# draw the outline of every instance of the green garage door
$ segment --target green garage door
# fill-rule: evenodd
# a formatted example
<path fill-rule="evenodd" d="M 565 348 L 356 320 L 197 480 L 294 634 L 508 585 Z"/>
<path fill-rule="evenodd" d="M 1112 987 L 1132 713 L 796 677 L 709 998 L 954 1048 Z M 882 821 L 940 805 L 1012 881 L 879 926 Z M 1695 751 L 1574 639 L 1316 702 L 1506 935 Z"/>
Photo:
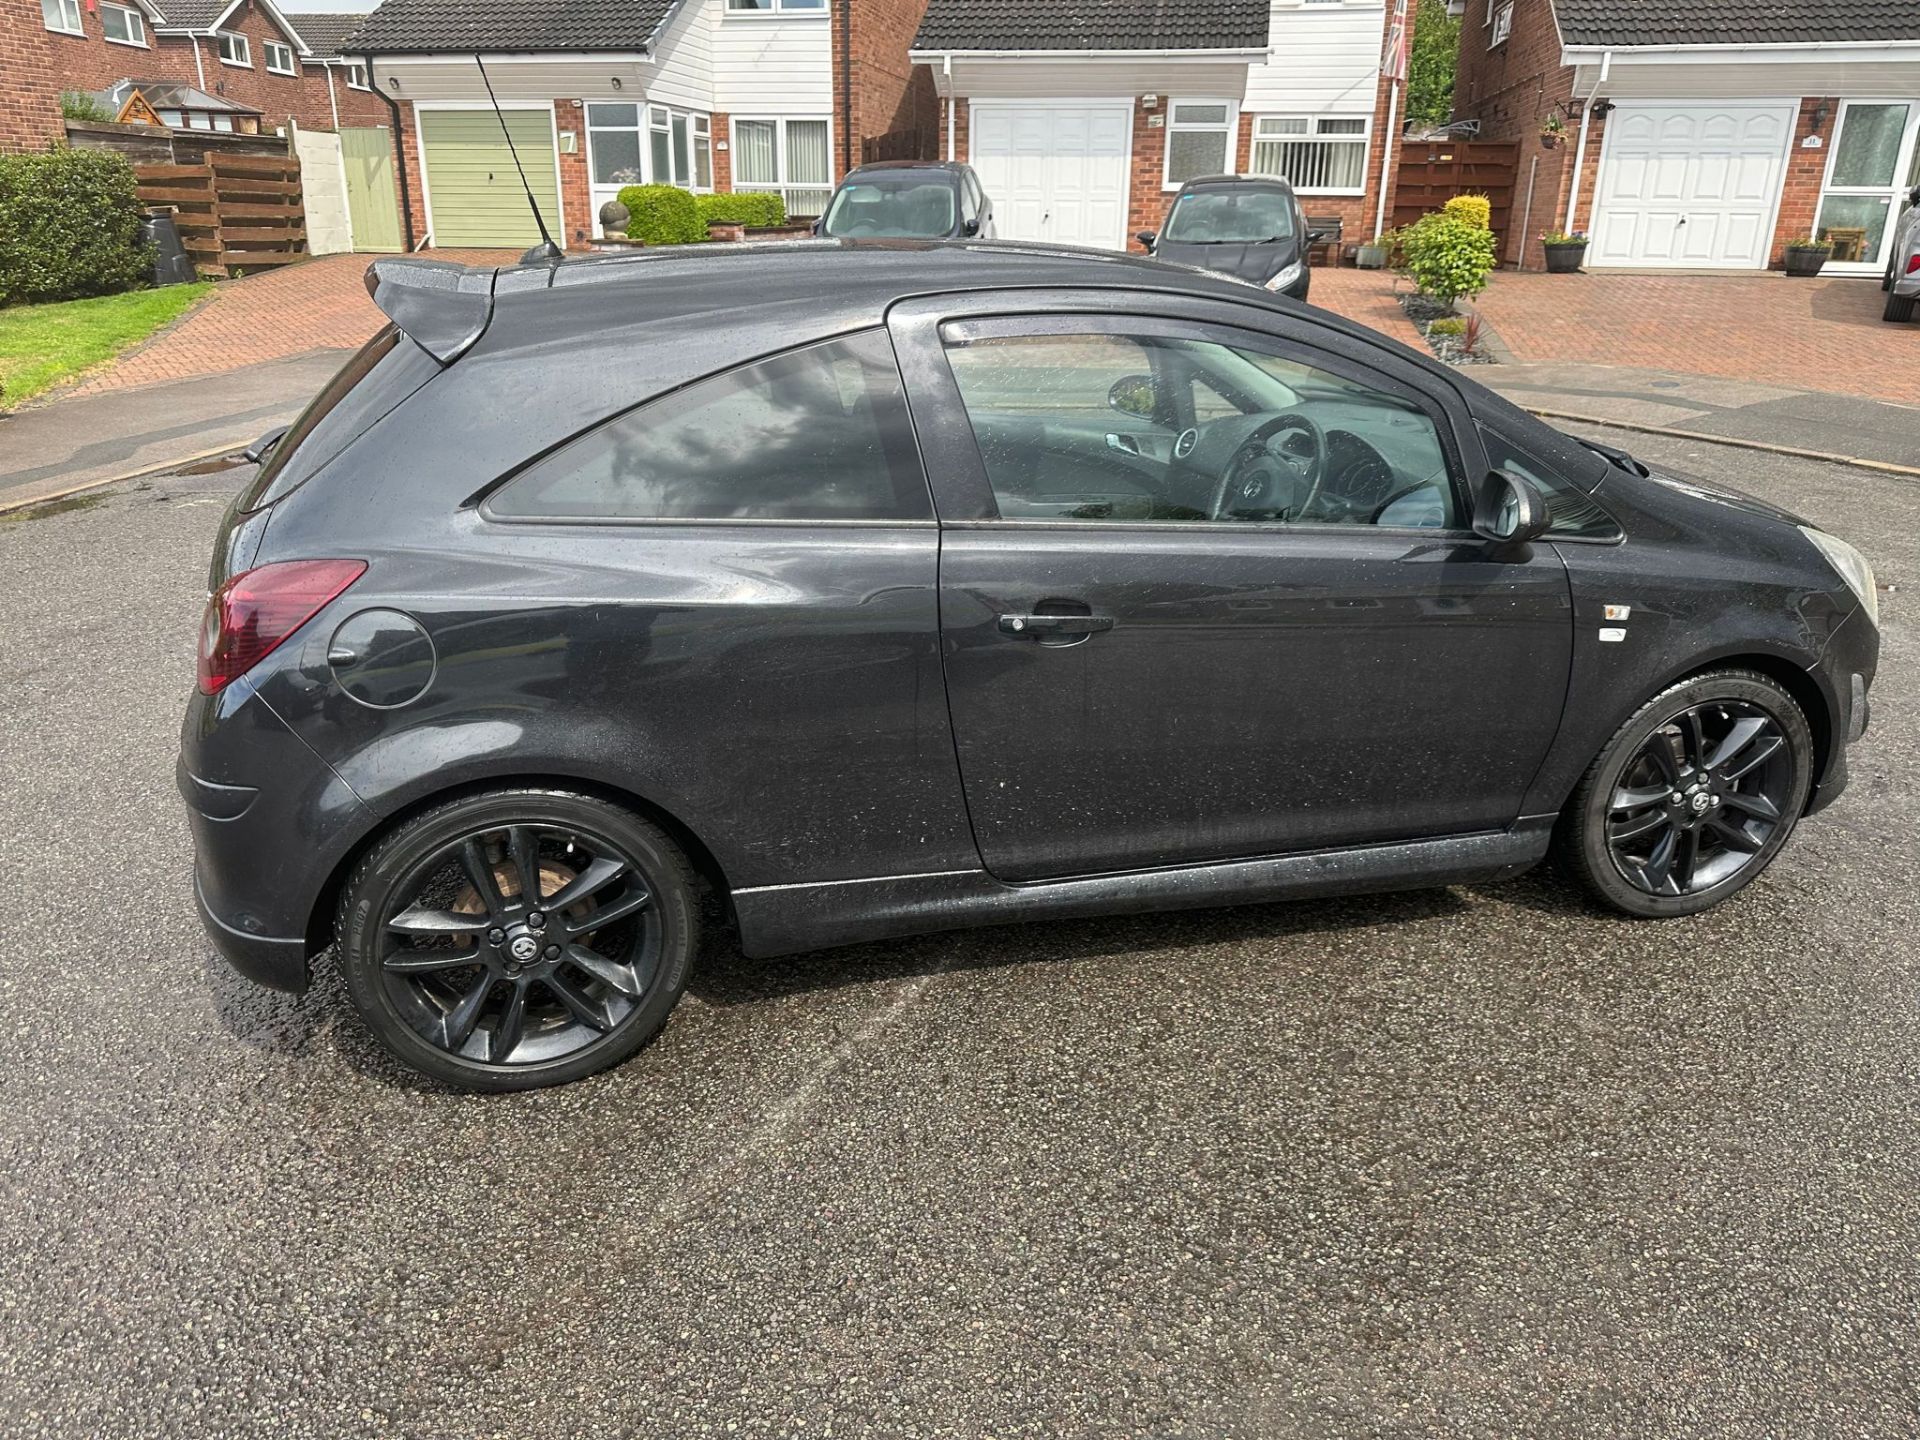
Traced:
<path fill-rule="evenodd" d="M 489 110 L 419 111 L 433 245 L 445 247 L 531 246 L 540 240 L 498 115 Z M 545 111 L 505 110 L 504 117 L 529 183 L 556 241 L 563 243 L 551 114 Z"/>

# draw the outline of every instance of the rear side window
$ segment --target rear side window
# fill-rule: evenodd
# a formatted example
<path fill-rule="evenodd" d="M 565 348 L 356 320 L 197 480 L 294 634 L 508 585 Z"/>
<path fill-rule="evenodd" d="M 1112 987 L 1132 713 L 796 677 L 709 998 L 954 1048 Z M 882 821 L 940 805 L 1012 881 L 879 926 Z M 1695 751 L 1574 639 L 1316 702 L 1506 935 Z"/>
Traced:
<path fill-rule="evenodd" d="M 1615 539 L 1621 533 L 1618 525 L 1606 511 L 1585 492 L 1556 476 L 1551 468 L 1521 450 L 1496 431 L 1482 424 L 1479 429 L 1492 467 L 1518 476 L 1532 482 L 1545 498 L 1550 522 L 1548 535 L 1597 539 Z"/>
<path fill-rule="evenodd" d="M 500 519 L 632 521 L 673 520 L 921 520 L 932 514 L 890 343 L 880 330 L 797 349 L 696 383 L 610 420 L 538 461 L 487 501 L 487 513 Z"/>

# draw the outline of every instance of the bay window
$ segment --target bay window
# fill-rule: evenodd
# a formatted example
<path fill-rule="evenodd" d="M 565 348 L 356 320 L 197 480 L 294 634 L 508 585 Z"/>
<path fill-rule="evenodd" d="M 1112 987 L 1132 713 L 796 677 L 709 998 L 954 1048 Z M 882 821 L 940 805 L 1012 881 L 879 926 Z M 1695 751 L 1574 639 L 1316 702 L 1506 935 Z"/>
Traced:
<path fill-rule="evenodd" d="M 1163 188 L 1175 189 L 1189 179 L 1232 173 L 1236 112 L 1232 102 L 1211 100 L 1170 101 L 1167 120 Z"/>
<path fill-rule="evenodd" d="M 833 189 L 829 122 L 825 119 L 761 119 L 736 117 L 732 124 L 733 188 L 737 191 L 776 191 L 782 195 L 789 216 L 811 218 L 822 214 Z"/>
<path fill-rule="evenodd" d="M 1250 168 L 1254 174 L 1285 179 L 1301 194 L 1364 194 L 1370 121 L 1365 116 L 1262 116 L 1255 120 Z"/>

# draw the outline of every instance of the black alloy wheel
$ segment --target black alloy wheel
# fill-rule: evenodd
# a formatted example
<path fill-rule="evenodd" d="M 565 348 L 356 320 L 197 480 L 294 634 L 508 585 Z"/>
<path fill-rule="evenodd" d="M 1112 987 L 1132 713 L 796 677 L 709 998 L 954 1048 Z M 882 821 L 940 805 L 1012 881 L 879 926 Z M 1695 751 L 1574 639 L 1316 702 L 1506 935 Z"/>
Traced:
<path fill-rule="evenodd" d="M 1754 880 L 1784 845 L 1807 799 L 1812 759 L 1811 734 L 1798 705 L 1773 681 L 1754 672 L 1729 671 L 1680 683 L 1648 702 L 1613 738 L 1582 782 L 1561 824 L 1560 851 L 1578 876 L 1608 904 L 1639 916 L 1692 914 L 1718 903 Z"/>
<path fill-rule="evenodd" d="M 692 873 L 680 853 L 658 829 L 603 801 L 558 792 L 516 791 L 455 801 L 404 826 L 374 851 L 347 889 L 339 931 L 350 994 L 375 1033 L 401 1060 L 468 1089 L 507 1090 L 566 1082 L 623 1060 L 660 1029 L 684 985 L 698 924 Z"/>

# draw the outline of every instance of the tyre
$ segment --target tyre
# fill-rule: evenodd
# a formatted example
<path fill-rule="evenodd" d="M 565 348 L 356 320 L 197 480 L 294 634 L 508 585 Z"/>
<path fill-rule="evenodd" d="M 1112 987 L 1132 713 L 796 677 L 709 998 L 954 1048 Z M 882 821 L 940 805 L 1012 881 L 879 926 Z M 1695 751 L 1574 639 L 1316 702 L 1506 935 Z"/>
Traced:
<path fill-rule="evenodd" d="M 1913 318 L 1917 301 L 1920 296 L 1901 296 L 1890 293 L 1883 309 L 1883 319 L 1892 322 L 1906 322 Z"/>
<path fill-rule="evenodd" d="M 463 1089 L 496 1092 L 538 1088 L 577 1080 L 627 1059 L 662 1029 L 684 986 L 700 936 L 696 878 L 684 855 L 658 827 L 608 802 L 560 791 L 519 789 L 462 798 L 405 822 L 371 851 L 347 884 L 338 920 L 339 954 L 352 1003 L 384 1047 L 414 1070 Z"/>
<path fill-rule="evenodd" d="M 1677 917 L 1709 909 L 1737 893 L 1763 872 L 1787 841 L 1809 793 L 1813 759 L 1811 730 L 1796 701 L 1774 681 L 1756 672 L 1726 669 L 1679 682 L 1647 701 L 1609 740 L 1582 779 L 1561 819 L 1555 843 L 1562 862 L 1599 899 L 1616 910 L 1642 917 Z"/>

